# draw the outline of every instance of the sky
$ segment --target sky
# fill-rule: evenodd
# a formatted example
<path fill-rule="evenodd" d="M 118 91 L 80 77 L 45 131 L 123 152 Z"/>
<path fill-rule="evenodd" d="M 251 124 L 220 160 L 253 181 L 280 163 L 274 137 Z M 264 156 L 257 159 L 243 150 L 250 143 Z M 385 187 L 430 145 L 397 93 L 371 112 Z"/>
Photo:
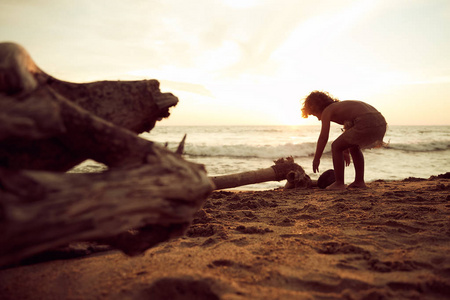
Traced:
<path fill-rule="evenodd" d="M 99 0 L 1 0 L 0 5 L 0 41 L 16 42 L 24 46 L 41 69 L 58 79 L 76 82 L 87 82 L 101 80 L 127 80 L 156 79 L 160 81 L 162 91 L 174 93 L 180 101 L 162 125 L 305 125 L 320 124 L 315 117 L 301 118 L 301 100 L 314 90 L 327 91 L 341 100 L 360 100 L 368 102 L 382 112 L 390 125 L 450 125 L 450 0 L 313 0 L 309 1 L 289 0 Z"/>

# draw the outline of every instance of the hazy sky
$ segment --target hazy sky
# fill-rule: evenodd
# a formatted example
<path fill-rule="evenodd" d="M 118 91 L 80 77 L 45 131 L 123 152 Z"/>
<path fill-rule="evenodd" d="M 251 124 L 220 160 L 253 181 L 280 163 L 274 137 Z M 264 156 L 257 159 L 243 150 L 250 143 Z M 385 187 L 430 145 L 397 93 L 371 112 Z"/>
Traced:
<path fill-rule="evenodd" d="M 357 99 L 367 101 L 381 111 L 391 125 L 419 125 L 450 124 L 450 0 L 440 0 L 183 0 L 1 0 L 0 5 L 0 41 L 13 41 L 23 45 L 42 69 L 55 77 L 69 81 L 159 79 L 163 91 L 170 91 L 181 99 L 170 118 L 160 124 L 173 125 L 319 124 L 316 118 L 301 119 L 300 100 L 314 90 L 325 90 L 342 100 Z"/>

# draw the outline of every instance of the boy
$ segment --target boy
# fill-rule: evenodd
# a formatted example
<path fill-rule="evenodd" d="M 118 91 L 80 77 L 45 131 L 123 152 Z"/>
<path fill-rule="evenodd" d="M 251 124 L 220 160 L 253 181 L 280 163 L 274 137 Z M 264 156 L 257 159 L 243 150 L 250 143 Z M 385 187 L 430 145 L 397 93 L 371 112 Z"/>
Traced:
<path fill-rule="evenodd" d="M 366 188 L 364 177 L 364 158 L 361 149 L 377 147 L 382 145 L 387 126 L 385 119 L 375 108 L 364 102 L 351 100 L 345 101 L 340 101 L 331 97 L 327 92 L 313 91 L 310 95 L 305 98 L 302 110 L 302 116 L 306 119 L 309 115 L 313 115 L 322 121 L 321 131 L 318 140 L 315 154 L 313 162 L 313 169 L 314 173 L 319 171 L 320 159 L 329 138 L 330 122 L 332 121 L 339 124 L 344 125 L 344 131 L 332 144 L 332 154 L 335 177 L 335 182 L 327 188 L 329 189 L 345 189 L 344 178 L 344 161 L 347 167 L 350 163 L 349 151 L 353 160 L 355 171 L 355 181 L 348 186 L 351 188 Z"/>

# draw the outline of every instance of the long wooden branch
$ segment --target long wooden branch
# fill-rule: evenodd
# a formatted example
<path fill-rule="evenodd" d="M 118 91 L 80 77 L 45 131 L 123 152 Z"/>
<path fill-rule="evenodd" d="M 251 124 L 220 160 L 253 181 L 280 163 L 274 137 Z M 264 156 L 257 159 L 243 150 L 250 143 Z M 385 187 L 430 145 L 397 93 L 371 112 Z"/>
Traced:
<path fill-rule="evenodd" d="M 270 181 L 279 181 L 288 179 L 284 189 L 299 188 L 308 188 L 317 184 L 311 181 L 310 177 L 306 174 L 302 167 L 295 163 L 292 157 L 285 158 L 287 159 L 282 158 L 276 161 L 272 167 L 268 168 L 245 172 L 233 174 L 211 177 L 211 179 L 214 183 L 217 190 L 237 187 L 250 184 L 253 184 Z"/>
<path fill-rule="evenodd" d="M 215 185 L 217 190 L 237 187 L 251 184 L 255 184 L 263 182 L 272 181 L 276 181 L 276 176 L 275 171 L 271 168 L 264 168 L 266 169 L 261 169 L 253 171 L 244 172 L 226 175 L 219 176 L 215 176 L 211 177 L 211 178 Z"/>

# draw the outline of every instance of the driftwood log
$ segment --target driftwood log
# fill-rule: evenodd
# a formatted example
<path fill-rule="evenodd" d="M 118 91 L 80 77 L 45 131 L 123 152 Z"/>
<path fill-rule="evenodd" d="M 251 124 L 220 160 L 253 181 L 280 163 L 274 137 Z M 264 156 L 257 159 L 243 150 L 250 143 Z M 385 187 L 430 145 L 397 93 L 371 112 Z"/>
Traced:
<path fill-rule="evenodd" d="M 73 146 L 90 134 L 92 124 L 87 124 L 85 119 L 75 119 L 69 110 L 83 111 L 84 115 L 92 114 L 119 127 L 138 133 L 151 130 L 155 125 L 156 121 L 169 116 L 169 108 L 178 104 L 178 99 L 170 93 L 160 93 L 159 82 L 155 80 L 131 81 L 104 81 L 80 84 L 61 81 L 47 74 L 38 68 L 24 48 L 14 43 L 0 43 L 0 93 L 2 97 L 0 104 L 0 165 L 9 168 L 20 168 L 65 171 L 80 163 L 91 155 L 95 148 L 74 151 Z M 98 147 L 101 141 L 94 141 Z"/>
<path fill-rule="evenodd" d="M 188 163 L 169 153 L 165 153 L 164 149 L 154 148 L 152 153 L 148 158 L 151 162 L 131 169 L 107 171 L 103 173 L 73 174 L 38 171 L 20 171 L 0 170 L 0 177 L 3 188 L 0 192 L 2 213 L 0 225 L 1 234 L 0 239 L 0 265 L 13 262 L 28 256 L 75 241 L 93 240 L 112 245 L 130 255 L 138 254 L 150 247 L 171 237 L 182 235 L 191 221 L 193 216 L 211 191 L 211 184 L 199 165 Z M 156 158 L 161 161 L 155 163 Z M 143 230 L 127 231 L 131 229 Z"/>
<path fill-rule="evenodd" d="M 3 42 L 0 46 L 0 233 L 0 265 L 10 264 L 37 253 L 76 241 L 94 240 L 109 244 L 131 255 L 137 254 L 154 245 L 171 237 L 181 235 L 214 186 L 202 166 L 185 161 L 180 156 L 139 137 L 137 133 L 152 129 L 158 119 L 168 116 L 168 109 L 179 101 L 173 94 L 161 94 L 157 80 L 118 82 L 107 81 L 84 84 L 77 84 L 60 81 L 48 75 L 38 68 L 25 50 L 17 44 Z M 89 157 L 108 166 L 110 170 L 97 174 L 68 174 L 64 172 Z"/>
<path fill-rule="evenodd" d="M 285 158 L 287 159 L 282 158 L 274 162 L 276 164 L 269 168 L 268 168 L 234 174 L 210 177 L 214 183 L 217 190 L 230 188 L 270 181 L 276 181 L 287 180 L 285 187 L 285 189 L 300 188 L 308 188 L 318 184 L 311 180 L 302 167 L 295 163 L 292 157 Z"/>

